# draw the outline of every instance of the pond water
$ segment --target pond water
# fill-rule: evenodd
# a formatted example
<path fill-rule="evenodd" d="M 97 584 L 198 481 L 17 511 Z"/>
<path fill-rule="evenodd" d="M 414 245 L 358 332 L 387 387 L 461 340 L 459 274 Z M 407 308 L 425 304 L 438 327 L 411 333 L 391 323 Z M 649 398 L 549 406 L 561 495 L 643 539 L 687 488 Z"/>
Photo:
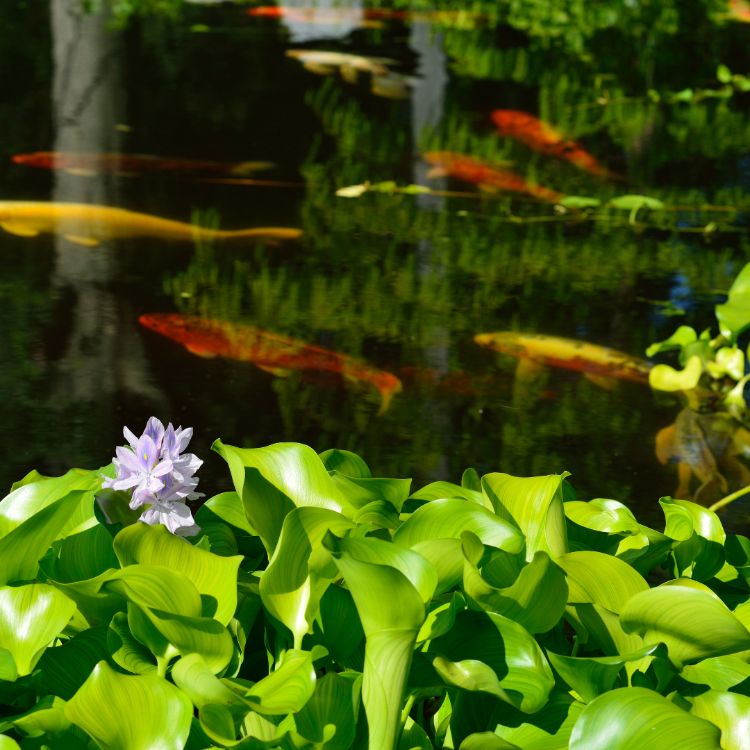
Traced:
<path fill-rule="evenodd" d="M 48 474 L 108 463 L 125 423 L 138 433 L 151 414 L 196 429 L 192 449 L 206 460 L 201 489 L 212 494 L 228 487 L 226 467 L 208 450 L 214 438 L 251 447 L 284 440 L 355 450 L 378 475 L 459 481 L 464 467 L 526 475 L 569 471 L 580 497 L 616 497 L 658 524 L 658 499 L 678 487 L 677 450 L 657 457 L 656 434 L 675 422 L 683 405 L 674 397 L 653 394 L 643 382 L 601 377 L 591 359 L 568 369 L 477 344 L 476 334 L 507 331 L 581 340 L 643 358 L 646 347 L 684 323 L 700 329 L 714 325 L 713 309 L 749 257 L 750 99 L 743 73 L 750 72 L 750 25 L 730 16 L 722 1 L 604 2 L 473 2 L 431 7 L 417 3 L 288 5 L 276 11 L 229 3 L 163 3 L 172 13 L 137 16 L 116 25 L 109 7 L 85 14 L 76 0 L 2 3 L 0 183 L 1 200 L 35 202 L 24 219 L 0 204 L 0 485 L 5 490 L 33 467 Z M 51 218 L 49 202 L 104 206 L 226 230 L 268 227 L 299 228 L 301 238 L 192 236 L 139 216 L 78 211 L 72 219 Z M 143 324 L 156 313 L 177 314 L 161 326 L 189 323 L 178 341 Z M 528 113 L 562 134 L 557 140 L 534 119 L 515 118 L 503 133 L 496 110 Z M 148 154 L 152 160 L 81 159 L 84 154 Z M 562 195 L 593 198 L 599 205 L 561 208 Z M 702 481 L 696 463 L 679 457 L 689 469 L 688 494 Z M 652 197 L 651 206 L 616 199 L 629 194 Z M 34 152 L 56 152 L 55 159 L 14 159 Z M 559 343 L 542 339 L 549 360 Z M 684 434 L 705 436 L 705 423 Z M 462 155 L 457 164 L 436 151 Z"/>

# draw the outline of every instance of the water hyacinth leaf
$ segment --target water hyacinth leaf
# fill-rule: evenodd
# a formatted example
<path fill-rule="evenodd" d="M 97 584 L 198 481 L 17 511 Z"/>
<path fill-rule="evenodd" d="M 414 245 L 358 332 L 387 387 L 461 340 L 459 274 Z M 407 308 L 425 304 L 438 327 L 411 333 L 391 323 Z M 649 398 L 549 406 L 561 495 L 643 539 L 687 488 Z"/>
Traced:
<path fill-rule="evenodd" d="M 472 487 L 466 487 L 445 481 L 436 481 L 421 488 L 410 495 L 410 499 L 414 500 L 429 501 L 439 500 L 453 498 L 461 498 L 485 507 L 489 510 L 493 510 L 492 505 L 483 493 Z"/>
<path fill-rule="evenodd" d="M 534 713 L 544 706 L 554 685 L 554 677 L 545 657 L 535 639 L 519 624 L 499 614 L 470 611 L 459 612 L 453 628 L 446 634 L 432 641 L 427 649 L 438 672 L 448 683 L 466 690 L 490 692 L 525 713 Z"/>
<path fill-rule="evenodd" d="M 130 566 L 139 564 L 161 566 L 175 570 L 192 582 L 200 594 L 215 599 L 216 603 L 215 619 L 226 625 L 234 614 L 237 604 L 237 573 L 242 556 L 224 557 L 196 548 L 186 540 L 172 534 L 162 525 L 151 526 L 143 523 L 138 523 L 125 528 L 116 535 L 114 545 L 115 552 L 123 566 Z M 170 607 L 160 607 L 172 611 Z"/>
<path fill-rule="evenodd" d="M 728 292 L 728 298 L 725 303 L 716 306 L 715 311 L 721 334 L 732 343 L 736 342 L 738 336 L 750 326 L 750 264 L 746 264 L 738 274 Z"/>
<path fill-rule="evenodd" d="M 377 500 L 367 504 L 352 514 L 352 519 L 356 525 L 368 525 L 373 528 L 382 529 L 396 529 L 399 525 L 399 516 L 393 505 L 385 501 Z"/>
<path fill-rule="evenodd" d="M 704 659 L 693 665 L 687 665 L 679 672 L 682 678 L 692 683 L 706 686 L 713 690 L 727 691 L 750 678 L 750 667 L 745 658 L 737 655 L 722 656 Z"/>
<path fill-rule="evenodd" d="M 70 517 L 79 517 L 93 509 L 93 492 L 76 490 L 46 506 L 7 533 L 0 541 L 0 585 L 11 582 L 34 580 L 38 571 L 38 562 L 44 555 L 52 543 L 70 529 Z"/>
<path fill-rule="evenodd" d="M 692 705 L 690 713 L 719 727 L 721 731 L 721 750 L 750 750 L 750 697 L 734 693 L 711 690 L 688 699 Z"/>
<path fill-rule="evenodd" d="M 0 681 L 14 682 L 17 679 L 18 675 L 16 664 L 11 652 L 4 648 L 0 648 Z"/>
<path fill-rule="evenodd" d="M 691 327 L 683 325 L 678 327 L 676 331 L 668 338 L 662 341 L 651 344 L 646 350 L 646 356 L 651 357 L 659 353 L 677 350 L 681 350 L 698 340 L 698 336 L 695 330 Z"/>
<path fill-rule="evenodd" d="M 486 732 L 473 733 L 464 739 L 459 747 L 459 750 L 523 750 L 519 746 L 505 740 L 490 731 Z"/>
<path fill-rule="evenodd" d="M 113 549 L 113 540 L 111 535 L 103 525 L 98 525 L 53 543 L 51 551 L 40 562 L 40 566 L 46 575 L 56 581 L 66 583 L 94 578 L 108 570 L 120 567 Z"/>
<path fill-rule="evenodd" d="M 153 655 L 142 643 L 136 640 L 129 628 L 127 614 L 119 612 L 114 615 L 107 631 L 107 643 L 111 659 L 123 669 L 135 674 L 147 674 L 156 671 L 157 665 Z"/>
<path fill-rule="evenodd" d="M 664 564 L 674 543 L 669 537 L 645 526 L 639 524 L 639 533 L 621 539 L 615 552 L 616 557 L 632 567 L 642 575 L 646 575 L 659 565 Z"/>
<path fill-rule="evenodd" d="M 43 653 L 37 665 L 38 674 L 34 676 L 40 686 L 42 694 L 56 695 L 67 700 L 76 692 L 87 678 L 96 663 L 109 656 L 107 644 L 107 628 L 100 627 L 83 631 L 58 646 L 47 648 Z"/>
<path fill-rule="evenodd" d="M 314 693 L 301 710 L 295 714 L 295 724 L 298 732 L 308 740 L 321 744 L 321 750 L 347 750 L 352 746 L 356 733 L 359 710 L 361 685 L 361 676 L 354 673 L 329 673 L 317 681 Z M 331 738 L 324 741 L 325 729 L 331 726 L 335 727 L 335 732 Z"/>
<path fill-rule="evenodd" d="M 31 673 L 46 647 L 58 636 L 68 623 L 76 610 L 75 602 L 50 585 L 36 583 L 15 587 L 0 587 L 0 648 L 5 649 L 12 655 L 19 676 L 23 676 Z"/>
<path fill-rule="evenodd" d="M 417 643 L 421 643 L 427 640 L 431 640 L 447 633 L 453 626 L 458 613 L 465 608 L 465 601 L 462 595 L 458 592 L 454 592 L 451 597 L 450 601 L 439 605 L 428 612 L 427 616 L 417 636 Z"/>
<path fill-rule="evenodd" d="M 409 496 L 411 483 L 411 479 L 359 477 L 350 477 L 335 471 L 330 473 L 333 481 L 349 504 L 360 509 L 375 501 L 387 502 L 396 512 L 400 512 L 404 503 Z"/>
<path fill-rule="evenodd" d="M 199 717 L 201 726 L 206 735 L 213 741 L 225 746 L 231 746 L 236 744 L 236 738 L 237 732 L 232 714 L 225 705 L 217 704 L 207 704 L 201 709 Z"/>
<path fill-rule="evenodd" d="M 659 503 L 665 515 L 666 523 L 665 534 L 674 539 L 682 541 L 690 539 L 693 533 L 709 541 L 723 545 L 726 539 L 726 534 L 717 515 L 709 509 L 687 500 L 668 498 L 660 498 Z"/>
<path fill-rule="evenodd" d="M 597 698 L 583 710 L 573 729 L 570 740 L 570 750 L 671 750 L 716 750 L 719 746 L 720 734 L 718 728 L 707 721 L 697 718 L 657 693 L 640 687 L 615 689 Z"/>
<path fill-rule="evenodd" d="M 34 472 L 33 478 L 29 474 L 26 479 L 33 479 L 18 485 L 14 485 L 15 489 L 0 502 L 0 537 L 4 536 L 40 511 L 64 498 L 74 491 L 93 491 L 101 488 L 102 472 L 77 469 L 72 469 L 64 475 L 52 478 L 44 477 Z M 61 534 L 74 533 L 96 524 L 92 508 L 81 507 L 77 513 L 71 512 L 66 525 L 62 527 Z"/>
<path fill-rule="evenodd" d="M 341 449 L 330 449 L 318 454 L 326 469 L 330 472 L 335 471 L 346 476 L 356 478 L 368 478 L 372 476 L 369 466 L 366 463 L 360 456 L 350 451 Z"/>
<path fill-rule="evenodd" d="M 171 675 L 174 682 L 190 699 L 198 710 L 209 704 L 221 704 L 230 709 L 234 715 L 241 716 L 247 713 L 253 705 L 241 695 L 223 682 L 217 677 L 199 654 L 191 654 L 176 661 L 171 670 Z"/>
<path fill-rule="evenodd" d="M 63 733 L 70 728 L 70 722 L 64 711 L 65 701 L 56 696 L 48 696 L 42 699 L 29 710 L 20 715 L 8 718 L 3 722 L 10 724 L 22 734 L 31 737 L 40 737 L 50 734 L 55 735 Z"/>
<path fill-rule="evenodd" d="M 17 742 L 11 738 L 6 735 L 0 735 L 0 750 L 21 750 L 21 749 Z"/>
<path fill-rule="evenodd" d="M 617 209 L 630 210 L 644 208 L 654 210 L 660 210 L 664 209 L 665 205 L 662 201 L 649 196 L 632 194 L 628 195 L 619 196 L 610 200 L 607 204 Z"/>
<path fill-rule="evenodd" d="M 631 654 L 623 656 L 588 657 L 575 657 L 554 653 L 548 650 L 546 655 L 553 667 L 567 684 L 588 704 L 599 695 L 611 690 L 626 663 L 639 661 L 651 654 L 657 649 L 658 645 L 651 645 Z"/>
<path fill-rule="evenodd" d="M 537 477 L 523 478 L 501 473 L 494 473 L 483 476 L 482 483 L 484 492 L 492 502 L 495 512 L 518 527 L 526 537 L 526 560 L 530 561 L 538 549 L 547 552 L 553 559 L 567 552 L 568 548 L 564 509 L 563 504 L 564 482 L 569 473 Z"/>
<path fill-rule="evenodd" d="M 494 587 L 484 579 L 477 565 L 479 561 L 471 559 L 465 543 L 464 545 L 465 562 L 463 576 L 463 587 L 467 597 L 482 609 L 504 615 L 517 622 L 533 634 L 547 632 L 557 623 L 565 610 L 568 596 L 568 588 L 565 574 L 562 569 L 555 564 L 545 552 L 538 551 L 530 563 L 522 568 L 515 582 L 510 586 L 503 588 Z M 464 532 L 464 536 L 468 536 L 469 532 Z"/>
<path fill-rule="evenodd" d="M 639 526 L 638 522 L 630 509 L 619 501 L 601 498 L 597 498 L 587 502 L 579 501 L 571 501 L 564 503 L 565 516 L 580 526 L 599 532 L 629 536 L 639 533 Z"/>
<path fill-rule="evenodd" d="M 580 209 L 595 208 L 601 205 L 601 200 L 584 196 L 566 195 L 559 202 L 560 205 L 566 208 L 575 209 Z"/>
<path fill-rule="evenodd" d="M 407 718 L 398 741 L 397 750 L 433 750 L 433 746 L 425 730 L 410 717 Z"/>
<path fill-rule="evenodd" d="M 351 592 L 340 585 L 333 585 L 328 587 L 320 602 L 318 619 L 315 626 L 317 639 L 326 648 L 337 663 L 347 668 L 362 671 L 363 666 L 365 637 Z"/>
<path fill-rule="evenodd" d="M 103 750 L 182 750 L 189 734 L 193 707 L 186 695 L 164 679 L 155 675 L 121 675 L 110 668 L 103 660 L 96 666 L 87 680 L 64 708 L 67 718 L 90 735 Z"/>
<path fill-rule="evenodd" d="M 245 514 L 244 507 L 240 495 L 236 492 L 223 492 L 211 498 L 205 503 L 203 507 L 207 508 L 213 512 L 216 516 L 232 526 L 252 535 L 257 533 L 250 525 Z M 202 507 L 196 516 L 196 520 L 203 509 Z"/>
<path fill-rule="evenodd" d="M 416 553 L 376 539 L 339 539 L 329 533 L 324 542 L 333 555 L 353 598 L 366 636 L 365 659 L 362 689 L 362 699 L 370 730 L 370 748 L 393 748 L 400 726 L 400 712 L 417 634 L 425 618 L 425 605 L 432 597 L 438 578 L 427 561 Z"/>
<path fill-rule="evenodd" d="M 621 613 L 621 624 L 626 631 L 640 634 L 646 642 L 653 643 L 659 641 L 667 645 L 670 659 L 676 666 L 706 658 L 750 649 L 750 633 L 714 593 L 695 586 L 695 582 L 688 579 L 638 593 L 626 604 Z"/>
<path fill-rule="evenodd" d="M 340 535 L 352 528 L 353 523 L 339 513 L 321 508 L 294 508 L 285 518 L 280 536 L 273 555 L 260 580 L 260 594 L 266 609 L 293 633 L 295 648 L 299 649 L 303 636 L 310 631 L 313 619 L 317 616 L 319 601 L 329 583 L 338 574 L 329 554 L 321 544 L 322 539 L 329 530 Z"/>
<path fill-rule="evenodd" d="M 649 372 L 649 384 L 653 389 L 670 392 L 686 390 L 691 390 L 697 386 L 703 371 L 702 362 L 700 356 L 691 356 L 682 370 L 677 370 L 666 364 L 655 365 Z"/>
<path fill-rule="evenodd" d="M 312 695 L 315 688 L 316 679 L 311 652 L 290 650 L 285 653 L 274 671 L 256 683 L 245 693 L 245 697 L 252 703 L 255 711 L 262 714 L 278 715 L 298 712 L 305 705 Z"/>

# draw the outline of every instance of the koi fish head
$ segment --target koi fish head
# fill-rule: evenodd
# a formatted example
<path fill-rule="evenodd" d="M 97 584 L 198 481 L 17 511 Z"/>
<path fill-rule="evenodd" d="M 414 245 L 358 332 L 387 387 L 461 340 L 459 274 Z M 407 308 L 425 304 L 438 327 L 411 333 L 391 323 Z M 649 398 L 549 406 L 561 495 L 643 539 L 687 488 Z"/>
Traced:
<path fill-rule="evenodd" d="M 21 164 L 27 166 L 46 168 L 52 168 L 54 164 L 54 154 L 47 152 L 32 152 L 34 153 L 18 154 L 12 156 L 12 161 L 17 164 Z"/>
<path fill-rule="evenodd" d="M 152 313 L 139 316 L 139 323 L 146 328 L 179 343 L 193 353 L 202 356 L 216 356 L 221 353 L 222 346 L 225 342 L 225 337 L 221 330 L 207 321 L 197 317 L 166 313 Z"/>
<path fill-rule="evenodd" d="M 524 352 L 525 348 L 519 337 L 519 335 L 513 332 L 491 332 L 487 333 L 481 333 L 474 336 L 475 343 L 481 346 L 489 348 L 499 352 L 510 354 L 517 356 Z"/>

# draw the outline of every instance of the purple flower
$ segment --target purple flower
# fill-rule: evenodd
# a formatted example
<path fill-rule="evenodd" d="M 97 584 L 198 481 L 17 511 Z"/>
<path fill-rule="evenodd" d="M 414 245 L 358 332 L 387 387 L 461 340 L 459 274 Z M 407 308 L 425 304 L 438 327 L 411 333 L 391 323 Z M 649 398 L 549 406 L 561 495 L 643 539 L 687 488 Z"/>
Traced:
<path fill-rule="evenodd" d="M 174 533 L 185 535 L 196 534 L 199 530 L 185 501 L 204 496 L 194 491 L 199 481 L 194 475 L 203 462 L 193 454 L 183 453 L 192 436 L 192 428 L 174 428 L 171 422 L 165 430 L 162 422 L 151 416 L 142 435 L 138 438 L 128 427 L 124 428 L 123 433 L 130 447 L 117 447 L 115 460 L 116 478 L 104 480 L 103 486 L 118 490 L 132 490 L 130 505 L 132 509 L 147 505 L 139 519 L 149 524 L 162 523 Z"/>

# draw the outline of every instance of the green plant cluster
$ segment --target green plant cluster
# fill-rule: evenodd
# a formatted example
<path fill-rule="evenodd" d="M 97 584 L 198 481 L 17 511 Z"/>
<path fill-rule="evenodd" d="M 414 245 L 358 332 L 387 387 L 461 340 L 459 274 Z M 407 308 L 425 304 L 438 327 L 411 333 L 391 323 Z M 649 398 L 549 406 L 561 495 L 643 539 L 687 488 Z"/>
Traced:
<path fill-rule="evenodd" d="M 707 404 L 724 409 L 741 421 L 747 420 L 747 406 L 743 390 L 750 377 L 746 372 L 746 355 L 738 343 L 739 336 L 750 327 L 750 264 L 745 264 L 730 288 L 727 301 L 716 306 L 715 311 L 720 333 L 714 338 L 708 328 L 699 334 L 691 326 L 681 326 L 666 340 L 652 344 L 647 350 L 648 356 L 675 350 L 679 352 L 680 371 L 666 364 L 656 365 L 649 374 L 650 385 L 657 390 L 686 392 L 693 405 Z"/>
<path fill-rule="evenodd" d="M 709 749 L 741 750 L 749 746 L 743 722 L 750 710 L 750 538 L 725 533 L 715 513 L 685 500 L 661 499 L 666 522 L 663 532 L 641 526 L 627 507 L 614 500 L 577 501 L 565 474 L 528 478 L 465 471 L 460 485 L 440 480 L 413 492 L 409 479 L 376 478 L 361 457 L 344 450 L 315 451 L 298 443 L 280 443 L 252 450 L 216 442 L 214 448 L 228 463 L 235 490 L 211 497 L 196 515 L 203 532 L 190 541 L 133 520 L 124 495 L 101 489 L 103 471 L 74 470 L 52 479 L 31 471 L 0 504 L 0 748 L 182 748 L 422 750 L 431 748 L 528 750 Z"/>

